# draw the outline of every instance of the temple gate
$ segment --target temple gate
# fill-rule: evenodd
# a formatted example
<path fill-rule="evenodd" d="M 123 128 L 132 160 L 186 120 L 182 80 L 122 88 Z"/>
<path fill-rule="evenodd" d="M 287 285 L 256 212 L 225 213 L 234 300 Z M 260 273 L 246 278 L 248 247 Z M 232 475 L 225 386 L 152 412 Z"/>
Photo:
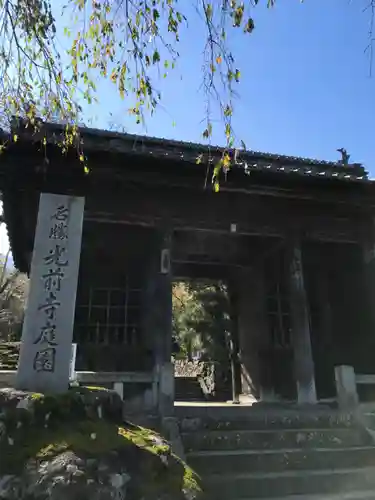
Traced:
<path fill-rule="evenodd" d="M 241 372 L 241 393 L 252 393 L 258 400 L 296 400 L 301 403 L 316 403 L 319 399 L 334 397 L 334 366 L 348 363 L 363 373 L 374 372 L 374 362 L 370 353 L 374 344 L 373 281 L 366 280 L 372 271 L 374 239 L 375 189 L 361 164 L 348 165 L 250 152 L 241 152 L 217 195 L 204 187 L 205 178 L 223 151 L 212 148 L 198 165 L 196 158 L 206 151 L 204 146 L 82 128 L 80 135 L 90 168 L 88 176 L 84 172 L 74 150 L 62 155 L 55 143 L 63 128 L 57 124 L 47 124 L 36 136 L 19 126 L 10 136 L 18 135 L 18 143 L 10 143 L 2 157 L 0 169 L 0 186 L 10 242 L 17 268 L 29 273 L 40 193 L 57 193 L 85 198 L 81 254 L 74 324 L 74 340 L 78 345 L 77 370 L 132 373 L 132 383 L 124 384 L 124 398 L 141 400 L 168 415 L 173 408 L 173 367 L 171 363 L 171 288 L 173 279 L 191 277 L 228 280 L 236 294 L 238 355 Z M 41 151 L 40 140 L 47 136 L 46 151 Z"/>

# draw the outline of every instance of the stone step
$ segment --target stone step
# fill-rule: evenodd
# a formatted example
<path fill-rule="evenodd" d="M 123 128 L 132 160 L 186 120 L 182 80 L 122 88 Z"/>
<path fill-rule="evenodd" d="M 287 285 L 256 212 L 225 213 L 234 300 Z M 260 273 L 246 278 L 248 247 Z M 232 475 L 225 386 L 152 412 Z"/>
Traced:
<path fill-rule="evenodd" d="M 240 500 L 260 498 L 282 498 L 293 495 L 320 495 L 325 495 L 334 494 L 338 495 L 353 492 L 375 490 L 375 467 L 364 467 L 362 468 L 349 468 L 337 470 L 311 470 L 265 473 L 227 474 L 214 474 L 207 476 L 204 480 L 205 490 L 209 498 L 217 500 Z"/>
<path fill-rule="evenodd" d="M 175 401 L 203 401 L 205 400 L 203 392 L 197 378 L 187 377 L 175 377 Z"/>
<path fill-rule="evenodd" d="M 321 411 L 300 412 L 273 410 L 266 411 L 251 410 L 254 407 L 233 405 L 211 407 L 210 405 L 192 406 L 174 406 L 175 416 L 179 419 L 181 431 L 185 432 L 201 430 L 265 430 L 270 429 L 277 430 L 292 429 L 347 428 L 353 428 L 355 421 L 353 415 L 336 411 L 325 412 Z"/>
<path fill-rule="evenodd" d="M 333 450 L 324 448 L 307 450 L 293 449 L 285 449 L 261 451 L 255 450 L 240 450 L 229 452 L 202 452 L 188 453 L 186 458 L 190 466 L 203 477 L 212 474 L 235 474 L 251 472 L 278 472 L 300 470 L 315 470 L 351 468 L 375 466 L 375 446 L 359 447 L 345 448 Z"/>
<path fill-rule="evenodd" d="M 335 448 L 366 445 L 371 443 L 370 438 L 362 430 L 355 428 L 350 429 L 340 428 L 322 428 L 320 429 L 297 429 L 269 430 L 224 430 L 204 431 L 186 432 L 181 434 L 182 439 L 184 446 L 186 452 L 195 451 L 256 449 L 260 450 L 269 449 L 292 448 L 301 448 L 301 449 L 314 447 L 327 448 Z"/>

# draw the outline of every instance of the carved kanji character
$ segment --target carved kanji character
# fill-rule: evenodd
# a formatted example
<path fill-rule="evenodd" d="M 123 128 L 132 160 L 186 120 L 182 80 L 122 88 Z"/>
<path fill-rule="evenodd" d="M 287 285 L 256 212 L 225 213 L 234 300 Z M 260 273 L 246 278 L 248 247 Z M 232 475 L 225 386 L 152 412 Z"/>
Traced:
<path fill-rule="evenodd" d="M 49 238 L 51 239 L 64 240 L 68 239 L 68 225 L 63 222 L 58 222 L 53 225 L 50 230 Z"/>
<path fill-rule="evenodd" d="M 65 206 L 63 205 L 61 205 L 57 207 L 56 211 L 51 218 L 53 220 L 55 220 L 65 222 L 68 220 L 69 214 L 69 209 Z"/>
<path fill-rule="evenodd" d="M 64 273 L 59 266 L 55 269 L 49 269 L 48 273 L 43 275 L 41 279 L 44 279 L 44 287 L 46 291 L 60 291 L 61 289 L 61 281 L 64 277 Z"/>
<path fill-rule="evenodd" d="M 54 295 L 51 291 L 46 299 L 45 303 L 38 306 L 38 310 L 43 310 L 46 314 L 48 319 L 50 320 L 54 320 L 56 311 L 60 306 L 61 304 L 60 302 L 56 300 L 56 295 Z"/>
<path fill-rule="evenodd" d="M 48 321 L 47 322 L 45 326 L 44 326 L 40 329 L 40 333 L 38 337 L 34 342 L 34 344 L 48 344 L 48 346 L 55 346 L 57 345 L 56 338 L 56 325 L 52 324 Z"/>
<path fill-rule="evenodd" d="M 53 373 L 55 370 L 56 348 L 52 347 L 49 347 L 44 349 L 37 352 L 34 358 L 33 365 L 34 370 L 38 372 L 48 372 Z"/>
<path fill-rule="evenodd" d="M 51 249 L 46 257 L 44 257 L 44 261 L 46 265 L 54 265 L 64 267 L 68 265 L 68 261 L 67 260 L 63 261 L 62 258 L 63 254 L 66 252 L 66 248 L 56 244 L 55 248 Z"/>

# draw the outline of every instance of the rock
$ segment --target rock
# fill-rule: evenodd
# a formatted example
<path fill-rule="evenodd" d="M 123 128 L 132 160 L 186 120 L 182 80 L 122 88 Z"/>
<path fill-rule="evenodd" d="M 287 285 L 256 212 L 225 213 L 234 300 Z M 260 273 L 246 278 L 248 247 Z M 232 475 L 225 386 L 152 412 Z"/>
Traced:
<path fill-rule="evenodd" d="M 54 396 L 22 392 L 11 389 L 0 389 L 0 500 L 7 500 L 142 500 L 194 500 L 202 495 L 198 477 L 183 461 L 173 454 L 168 443 L 154 431 L 121 420 L 122 401 L 115 392 L 105 389 L 74 387 L 65 394 Z"/>

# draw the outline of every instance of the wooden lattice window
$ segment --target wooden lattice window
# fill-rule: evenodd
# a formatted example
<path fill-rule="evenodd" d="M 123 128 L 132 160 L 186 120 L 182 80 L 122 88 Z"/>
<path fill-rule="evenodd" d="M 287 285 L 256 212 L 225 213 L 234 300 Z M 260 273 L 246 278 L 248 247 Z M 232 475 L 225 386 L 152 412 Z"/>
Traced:
<path fill-rule="evenodd" d="M 128 282 L 124 288 L 89 288 L 84 301 L 83 297 L 77 302 L 75 320 L 75 329 L 79 338 L 79 342 L 86 342 L 98 344 L 117 344 L 136 345 L 140 340 L 140 319 L 141 310 L 140 289 L 131 287 Z"/>
<path fill-rule="evenodd" d="M 266 280 L 267 302 L 267 313 L 270 338 L 270 343 L 273 348 L 290 348 L 292 339 L 289 300 L 287 278 L 287 271 L 285 265 L 285 251 L 278 251 L 269 258 L 266 265 Z"/>

